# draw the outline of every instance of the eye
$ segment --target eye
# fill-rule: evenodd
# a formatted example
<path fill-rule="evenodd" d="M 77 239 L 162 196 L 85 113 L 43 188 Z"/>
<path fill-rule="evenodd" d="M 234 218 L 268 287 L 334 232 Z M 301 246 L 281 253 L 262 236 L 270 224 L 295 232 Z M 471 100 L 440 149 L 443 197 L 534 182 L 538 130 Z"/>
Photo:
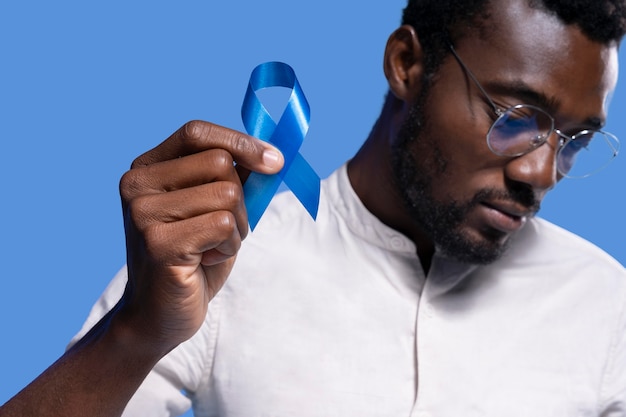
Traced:
<path fill-rule="evenodd" d="M 570 151 L 571 152 L 579 152 L 581 149 L 586 148 L 588 143 L 586 144 L 581 140 L 574 139 L 576 140 L 571 140 L 567 146 L 567 147 Z"/>
<path fill-rule="evenodd" d="M 572 149 L 572 151 L 577 152 L 583 149 L 588 149 L 594 136 L 595 132 L 591 131 L 582 131 L 572 136 L 572 138 L 566 146 Z"/>
<path fill-rule="evenodd" d="M 508 109 L 502 113 L 494 125 L 503 139 L 507 138 L 509 139 L 524 140 L 529 142 L 529 146 L 534 147 L 538 146 L 544 143 L 552 129 L 551 119 L 542 112 L 533 107 L 525 105 L 519 105 Z"/>
<path fill-rule="evenodd" d="M 575 159 L 581 150 L 589 151 L 594 132 L 582 132 L 578 134 L 573 136 L 572 139 L 566 142 L 561 152 L 563 158 L 571 160 L 571 165 L 573 165 Z"/>
<path fill-rule="evenodd" d="M 505 110 L 509 117 L 513 121 L 525 121 L 528 123 L 529 121 L 536 120 L 536 111 L 534 108 L 524 105 L 518 105 Z"/>

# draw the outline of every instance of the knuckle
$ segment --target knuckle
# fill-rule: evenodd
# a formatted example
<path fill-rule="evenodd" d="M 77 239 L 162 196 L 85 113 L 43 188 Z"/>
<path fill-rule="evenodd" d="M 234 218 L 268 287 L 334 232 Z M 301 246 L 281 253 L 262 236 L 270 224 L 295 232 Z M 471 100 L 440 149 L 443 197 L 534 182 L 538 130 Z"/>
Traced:
<path fill-rule="evenodd" d="M 263 150 L 256 140 L 248 136 L 234 130 L 228 129 L 208 122 L 197 120 L 193 120 L 186 123 L 182 128 L 181 140 L 186 141 L 187 146 L 199 150 L 209 147 L 215 149 L 224 149 L 235 155 L 241 156 L 260 155 Z"/>
<path fill-rule="evenodd" d="M 233 169 L 234 163 L 233 156 L 227 151 L 223 149 L 215 149 L 211 152 L 212 164 L 215 168 L 221 172 L 229 171 Z"/>
<path fill-rule="evenodd" d="M 143 231 L 143 236 L 144 238 L 146 255 L 150 258 L 157 261 L 166 262 L 166 260 L 169 256 L 168 252 L 171 250 L 165 235 L 162 225 L 157 223 L 153 223 L 145 227 Z"/>
<path fill-rule="evenodd" d="M 143 163 L 143 159 L 141 156 L 133 160 L 130 167 L 131 170 L 145 165 L 144 161 Z"/>
<path fill-rule="evenodd" d="M 252 155 L 256 154 L 260 152 L 260 148 L 255 141 L 243 135 L 233 132 L 229 135 L 229 141 L 234 151 L 235 152 L 240 155 Z"/>
<path fill-rule="evenodd" d="M 237 228 L 237 224 L 236 219 L 233 213 L 229 211 L 221 211 L 217 212 L 214 219 L 216 228 L 220 231 L 221 236 L 223 239 L 227 239 L 231 237 Z"/>
<path fill-rule="evenodd" d="M 198 139 L 205 135 L 206 129 L 206 123 L 198 120 L 189 121 L 183 125 L 182 130 L 184 138 L 191 140 Z"/>
<path fill-rule="evenodd" d="M 225 206 L 231 209 L 236 208 L 240 206 L 243 200 L 243 195 L 241 187 L 239 185 L 232 182 L 225 182 L 220 183 L 219 196 L 220 200 L 224 202 Z"/>
<path fill-rule="evenodd" d="M 137 228 L 142 229 L 146 227 L 146 225 L 150 223 L 153 218 L 152 210 L 152 206 L 150 203 L 150 198 L 147 196 L 140 196 L 131 200 L 128 204 L 127 211 L 129 219 Z"/>
<path fill-rule="evenodd" d="M 207 122 L 197 120 L 193 120 L 184 124 L 181 130 L 182 135 L 181 135 L 180 139 L 193 149 L 200 149 L 203 143 L 213 135 L 213 125 Z"/>
<path fill-rule="evenodd" d="M 137 172 L 133 170 L 130 170 L 123 174 L 120 180 L 119 185 L 119 191 L 121 196 L 123 200 L 127 202 L 133 199 L 140 191 L 142 187 L 141 187 Z"/>

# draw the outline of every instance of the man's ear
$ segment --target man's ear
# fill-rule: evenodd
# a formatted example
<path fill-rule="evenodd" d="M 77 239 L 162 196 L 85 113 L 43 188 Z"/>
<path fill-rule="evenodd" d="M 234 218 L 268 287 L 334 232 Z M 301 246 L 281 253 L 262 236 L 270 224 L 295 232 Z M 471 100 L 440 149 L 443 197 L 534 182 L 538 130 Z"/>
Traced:
<path fill-rule="evenodd" d="M 396 98 L 406 102 L 413 103 L 421 88 L 423 71 L 424 72 L 423 51 L 414 28 L 409 25 L 403 25 L 393 32 L 389 38 L 386 46 L 384 58 L 384 72 L 389 84 L 389 88 Z"/>

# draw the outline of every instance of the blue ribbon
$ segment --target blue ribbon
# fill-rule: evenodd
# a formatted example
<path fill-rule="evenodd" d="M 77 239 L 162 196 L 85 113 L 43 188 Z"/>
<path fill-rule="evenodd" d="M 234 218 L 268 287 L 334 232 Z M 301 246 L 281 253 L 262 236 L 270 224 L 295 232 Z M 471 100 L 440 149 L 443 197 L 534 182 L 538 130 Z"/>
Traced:
<path fill-rule="evenodd" d="M 245 203 L 251 229 L 254 229 L 283 180 L 312 217 L 316 218 L 318 209 L 320 190 L 320 178 L 301 155 L 299 150 L 308 130 L 310 118 L 310 107 L 296 77 L 294 70 L 287 64 L 279 62 L 267 62 L 256 67 L 252 72 L 242 107 L 242 117 L 245 129 L 251 135 L 270 143 L 279 149 L 284 157 L 285 163 L 279 174 L 269 175 L 252 172 L 243 186 Z M 286 108 L 276 124 L 257 96 L 255 91 L 271 87 L 286 87 L 292 90 Z"/>

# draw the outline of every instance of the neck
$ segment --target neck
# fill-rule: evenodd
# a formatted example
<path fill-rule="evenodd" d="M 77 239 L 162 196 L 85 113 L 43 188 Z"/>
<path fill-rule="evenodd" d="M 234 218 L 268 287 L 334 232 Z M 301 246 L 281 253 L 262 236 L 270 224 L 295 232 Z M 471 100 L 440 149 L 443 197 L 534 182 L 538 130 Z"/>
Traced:
<path fill-rule="evenodd" d="M 409 237 L 416 244 L 417 254 L 426 274 L 429 270 L 434 252 L 434 246 L 432 242 L 423 232 L 409 215 L 395 182 L 393 174 L 391 147 L 408 110 L 406 105 L 396 98 L 389 94 L 385 102 L 382 112 L 364 144 L 348 165 L 348 175 L 353 188 L 367 209 L 388 226 Z"/>

